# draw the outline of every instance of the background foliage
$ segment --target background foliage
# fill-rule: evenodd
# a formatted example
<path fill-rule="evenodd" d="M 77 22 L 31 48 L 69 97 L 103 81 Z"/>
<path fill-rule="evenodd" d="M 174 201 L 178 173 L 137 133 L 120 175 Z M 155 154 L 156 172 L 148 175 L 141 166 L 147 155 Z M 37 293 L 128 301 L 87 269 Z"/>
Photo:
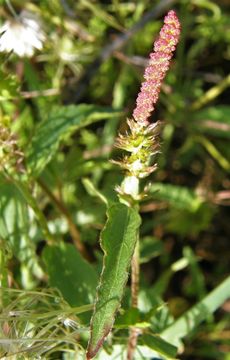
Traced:
<path fill-rule="evenodd" d="M 106 220 L 106 203 L 112 203 L 116 198 L 114 187 L 121 182 L 123 174 L 110 160 L 122 156 L 113 146 L 118 131 L 125 131 L 126 118 L 131 114 L 140 85 L 146 60 L 162 23 L 162 18 L 170 7 L 175 9 L 182 24 L 182 34 L 177 53 L 163 87 L 158 105 L 152 120 L 162 119 L 161 152 L 158 157 L 158 170 L 152 175 L 148 198 L 141 203 L 141 269 L 140 308 L 136 311 L 130 308 L 128 286 L 114 329 L 98 359 L 112 359 L 121 352 L 126 341 L 129 326 L 138 324 L 147 331 L 141 338 L 137 359 L 152 357 L 155 351 L 165 357 L 175 357 L 175 346 L 179 346 L 181 359 L 229 359 L 229 289 L 229 282 L 219 285 L 228 275 L 230 230 L 228 208 L 230 201 L 229 182 L 230 158 L 230 108 L 229 104 L 230 12 L 228 1 L 223 0 L 133 1 L 67 1 L 63 0 L 15 1 L 10 2 L 17 13 L 24 9 L 37 13 L 41 18 L 46 36 L 43 49 L 31 58 L 20 58 L 14 54 L 0 53 L 0 114 L 1 118 L 0 143 L 0 253 L 1 357 L 19 352 L 16 358 L 74 359 L 77 353 L 80 359 L 87 343 L 89 321 L 96 287 L 102 264 L 99 234 Z M 12 16 L 7 2 L 1 1 L 0 10 L 1 23 Z M 190 330 L 185 325 L 186 317 L 179 318 L 189 309 L 193 320 Z M 162 334 L 162 341 L 158 338 L 155 334 Z"/>

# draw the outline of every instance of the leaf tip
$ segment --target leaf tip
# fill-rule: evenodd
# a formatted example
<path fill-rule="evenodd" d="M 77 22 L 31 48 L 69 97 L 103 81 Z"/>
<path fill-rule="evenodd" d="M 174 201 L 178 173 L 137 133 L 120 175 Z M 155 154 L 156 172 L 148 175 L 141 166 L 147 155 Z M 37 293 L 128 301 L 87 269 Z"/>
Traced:
<path fill-rule="evenodd" d="M 86 360 L 90 360 L 96 356 L 99 350 L 102 346 L 106 337 L 109 333 L 112 327 L 113 326 L 108 326 L 105 330 L 103 335 L 99 338 L 99 340 L 95 342 L 94 339 L 94 334 L 92 331 L 91 336 L 88 345 L 86 353 Z"/>

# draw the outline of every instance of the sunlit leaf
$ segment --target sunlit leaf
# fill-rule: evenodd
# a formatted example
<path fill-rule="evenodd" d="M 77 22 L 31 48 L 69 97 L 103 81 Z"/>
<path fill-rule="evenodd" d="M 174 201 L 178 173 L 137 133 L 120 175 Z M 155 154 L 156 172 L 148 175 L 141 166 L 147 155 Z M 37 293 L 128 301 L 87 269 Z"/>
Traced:
<path fill-rule="evenodd" d="M 113 326 L 115 314 L 120 304 L 124 289 L 128 277 L 128 273 L 137 238 L 137 231 L 140 225 L 140 218 L 137 211 L 122 204 L 114 204 L 108 210 L 108 220 L 102 233 L 101 238 L 101 246 L 104 252 L 104 263 L 97 295 L 97 297 L 94 314 L 91 320 L 91 335 L 88 347 L 88 358 L 95 356 L 102 344 L 105 338 L 108 334 Z"/>

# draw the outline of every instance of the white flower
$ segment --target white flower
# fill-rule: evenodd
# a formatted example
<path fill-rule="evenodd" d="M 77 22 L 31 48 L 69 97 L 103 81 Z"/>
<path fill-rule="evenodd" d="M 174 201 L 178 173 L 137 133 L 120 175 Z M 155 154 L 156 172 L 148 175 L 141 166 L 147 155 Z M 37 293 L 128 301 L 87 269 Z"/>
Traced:
<path fill-rule="evenodd" d="M 41 50 L 43 46 L 43 42 L 45 39 L 45 35 L 41 28 L 40 22 L 37 16 L 34 14 L 24 10 L 17 18 L 11 20 L 7 20 L 0 29 L 0 52 L 13 52 L 21 57 L 25 56 L 30 58 L 34 53 L 35 49 Z"/>

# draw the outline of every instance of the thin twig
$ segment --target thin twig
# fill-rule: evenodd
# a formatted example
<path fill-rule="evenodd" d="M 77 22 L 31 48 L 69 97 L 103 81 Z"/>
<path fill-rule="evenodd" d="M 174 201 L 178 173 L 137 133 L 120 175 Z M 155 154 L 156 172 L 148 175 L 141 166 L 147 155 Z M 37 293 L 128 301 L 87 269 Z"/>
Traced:
<path fill-rule="evenodd" d="M 42 90 L 26 91 L 21 91 L 20 94 L 23 98 L 27 99 L 39 97 L 55 96 L 60 94 L 60 90 L 55 88 L 51 88 L 51 89 Z"/>
<path fill-rule="evenodd" d="M 191 110 L 197 110 L 213 100 L 223 92 L 226 88 L 230 86 L 230 74 L 222 80 L 216 85 L 214 86 L 210 89 L 203 95 L 197 100 L 194 101 L 191 105 Z"/>
<path fill-rule="evenodd" d="M 80 236 L 80 234 L 77 228 L 72 219 L 71 215 L 68 210 L 65 206 L 50 190 L 44 182 L 40 179 L 39 178 L 38 183 L 48 196 L 55 204 L 59 210 L 65 217 L 68 223 L 70 233 L 72 237 L 73 241 L 75 245 L 78 250 L 86 260 L 92 262 L 92 258 L 89 254 L 86 248 L 82 242 Z"/>
<path fill-rule="evenodd" d="M 133 56 L 131 57 L 127 56 L 123 53 L 119 51 L 115 51 L 113 54 L 116 58 L 129 65 L 131 65 L 140 66 L 145 68 L 148 65 L 149 61 L 148 59 L 140 56 Z"/>

